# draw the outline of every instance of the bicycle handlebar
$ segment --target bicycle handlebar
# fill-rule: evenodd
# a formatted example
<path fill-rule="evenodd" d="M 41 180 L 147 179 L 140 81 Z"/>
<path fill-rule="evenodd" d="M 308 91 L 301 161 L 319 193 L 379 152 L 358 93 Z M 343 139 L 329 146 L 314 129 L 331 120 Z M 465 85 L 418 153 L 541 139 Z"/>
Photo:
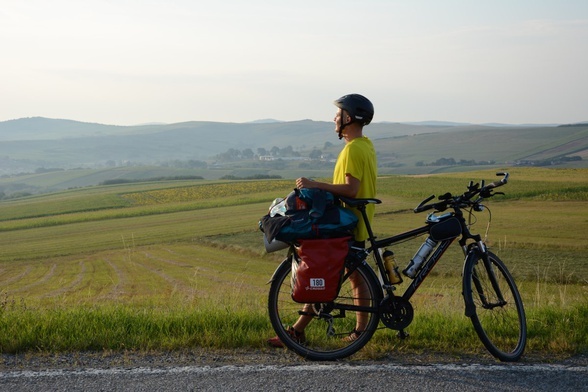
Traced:
<path fill-rule="evenodd" d="M 504 176 L 501 180 L 493 182 L 485 186 L 483 180 L 481 189 L 478 183 L 474 184 L 470 181 L 468 187 L 468 191 L 459 196 L 453 197 L 449 192 L 439 197 L 440 202 L 430 204 L 426 204 L 430 201 L 435 198 L 435 195 L 431 195 L 420 203 L 414 210 L 415 213 L 423 212 L 432 209 L 439 211 L 443 211 L 450 206 L 458 207 L 463 204 L 472 205 L 471 199 L 476 195 L 480 194 L 480 198 L 488 198 L 494 196 L 492 190 L 504 185 L 508 182 L 509 174 L 508 172 L 498 172 L 496 176 Z M 479 198 L 476 202 L 480 201 Z"/>

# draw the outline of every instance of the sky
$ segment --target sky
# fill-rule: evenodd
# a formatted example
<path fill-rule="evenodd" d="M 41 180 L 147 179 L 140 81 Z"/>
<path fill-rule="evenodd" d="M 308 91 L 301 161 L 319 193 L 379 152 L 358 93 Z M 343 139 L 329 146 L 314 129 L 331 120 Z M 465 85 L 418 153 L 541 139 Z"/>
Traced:
<path fill-rule="evenodd" d="M 366 95 L 375 106 L 374 122 L 442 121 L 521 124 L 577 123 L 588 120 L 588 0 L 497 0 L 491 1 L 439 0 L 300 0 L 296 1 L 264 0 L 83 0 L 0 0 L 0 121 L 38 116 L 117 125 L 195 121 L 245 122 L 263 119 L 332 121 L 335 111 L 333 100 L 350 92 Z"/>

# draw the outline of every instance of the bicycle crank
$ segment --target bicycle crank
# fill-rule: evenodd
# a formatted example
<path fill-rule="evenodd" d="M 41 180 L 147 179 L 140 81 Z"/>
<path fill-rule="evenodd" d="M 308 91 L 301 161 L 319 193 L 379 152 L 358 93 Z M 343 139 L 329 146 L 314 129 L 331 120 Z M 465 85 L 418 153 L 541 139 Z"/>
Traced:
<path fill-rule="evenodd" d="M 384 298 L 380 306 L 380 319 L 386 327 L 396 330 L 402 330 L 408 326 L 413 320 L 414 313 L 412 305 L 406 300 L 397 296 Z"/>

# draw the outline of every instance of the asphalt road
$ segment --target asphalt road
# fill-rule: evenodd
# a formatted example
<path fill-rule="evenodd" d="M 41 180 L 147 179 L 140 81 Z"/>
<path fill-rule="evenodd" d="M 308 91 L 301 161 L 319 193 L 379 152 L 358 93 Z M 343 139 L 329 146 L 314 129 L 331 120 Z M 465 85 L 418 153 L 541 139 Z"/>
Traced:
<path fill-rule="evenodd" d="M 263 355 L 250 357 L 244 360 L 236 354 L 228 357 L 217 356 L 204 360 L 193 356 L 181 359 L 155 357 L 139 360 L 128 358 L 118 361 L 93 360 L 73 359 L 65 360 L 52 357 L 41 360 L 22 358 L 18 360 L 4 356 L 0 372 L 0 390 L 13 392 L 22 391 L 263 391 L 339 391 L 343 390 L 402 391 L 588 391 L 588 365 L 586 356 L 555 363 L 533 363 L 529 361 L 513 364 L 505 364 L 489 361 L 474 363 L 469 359 L 465 362 L 454 359 L 435 362 L 431 357 L 394 364 L 392 360 L 378 361 L 348 361 L 336 363 L 316 363 L 299 360 L 286 354 L 282 356 Z"/>

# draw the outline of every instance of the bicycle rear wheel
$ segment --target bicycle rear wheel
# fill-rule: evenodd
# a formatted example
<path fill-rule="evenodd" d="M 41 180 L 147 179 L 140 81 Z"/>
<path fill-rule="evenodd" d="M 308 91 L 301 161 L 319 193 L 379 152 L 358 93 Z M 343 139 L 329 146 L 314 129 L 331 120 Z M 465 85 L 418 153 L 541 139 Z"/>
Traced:
<path fill-rule="evenodd" d="M 354 295 L 354 291 L 348 278 L 343 281 L 338 297 L 332 303 L 301 304 L 294 301 L 291 295 L 291 258 L 287 258 L 278 268 L 274 274 L 269 293 L 268 310 L 271 323 L 278 336 L 284 345 L 301 356 L 310 360 L 327 361 L 348 357 L 362 348 L 371 338 L 379 323 L 378 306 L 382 299 L 381 289 L 373 271 L 367 264 L 360 264 L 355 272 L 356 281 L 360 282 L 361 291 Z M 287 333 L 288 328 L 298 320 L 301 314 L 312 319 L 304 331 L 305 341 L 301 342 Z M 358 316 L 364 320 L 365 329 L 355 340 L 347 339 L 354 330 Z M 363 311 L 359 312 L 358 305 Z"/>
<path fill-rule="evenodd" d="M 467 258 L 464 273 L 464 297 L 466 304 L 466 315 L 471 318 L 475 330 L 484 345 L 491 354 L 502 361 L 509 362 L 518 360 L 524 352 L 527 337 L 526 320 L 523 304 L 515 282 L 504 263 L 492 252 L 488 252 L 488 263 L 485 263 L 480 252 L 472 251 Z"/>

